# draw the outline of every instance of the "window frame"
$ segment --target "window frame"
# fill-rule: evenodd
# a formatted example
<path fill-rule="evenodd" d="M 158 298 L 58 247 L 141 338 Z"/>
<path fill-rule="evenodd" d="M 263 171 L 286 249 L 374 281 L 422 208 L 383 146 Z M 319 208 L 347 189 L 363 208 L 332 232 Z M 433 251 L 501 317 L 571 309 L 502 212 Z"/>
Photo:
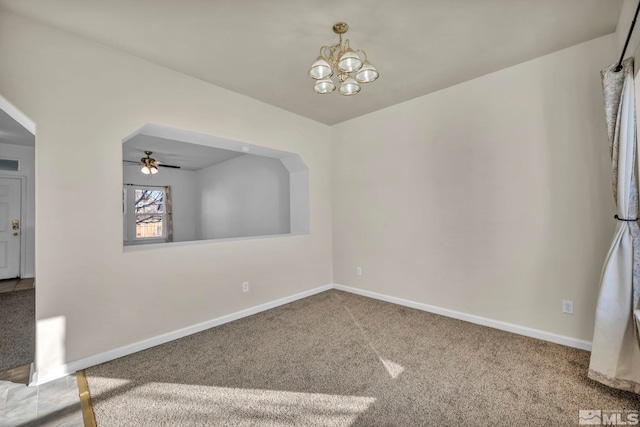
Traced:
<path fill-rule="evenodd" d="M 123 237 L 125 245 L 147 244 L 154 243 L 168 242 L 167 233 L 167 226 L 168 224 L 166 200 L 167 194 L 165 187 L 159 186 L 151 186 L 123 184 Z M 163 213 L 139 213 L 135 212 L 135 196 L 136 190 L 147 191 L 163 192 Z M 162 236 L 154 237 L 137 237 L 136 229 L 137 223 L 137 218 L 142 215 L 162 215 Z"/>

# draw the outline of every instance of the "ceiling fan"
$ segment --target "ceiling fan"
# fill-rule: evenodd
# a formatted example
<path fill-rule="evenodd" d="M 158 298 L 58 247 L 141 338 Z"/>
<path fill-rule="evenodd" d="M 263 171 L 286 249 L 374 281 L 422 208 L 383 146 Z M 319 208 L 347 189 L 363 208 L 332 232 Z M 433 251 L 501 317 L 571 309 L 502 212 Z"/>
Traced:
<path fill-rule="evenodd" d="M 144 151 L 146 157 L 141 158 L 139 162 L 137 161 L 123 160 L 124 163 L 135 164 L 143 165 L 142 166 L 141 172 L 147 175 L 152 174 L 156 174 L 158 171 L 158 167 L 165 167 L 169 168 L 180 169 L 180 166 L 164 164 L 160 162 L 155 159 L 150 157 L 153 154 L 152 151 Z"/>

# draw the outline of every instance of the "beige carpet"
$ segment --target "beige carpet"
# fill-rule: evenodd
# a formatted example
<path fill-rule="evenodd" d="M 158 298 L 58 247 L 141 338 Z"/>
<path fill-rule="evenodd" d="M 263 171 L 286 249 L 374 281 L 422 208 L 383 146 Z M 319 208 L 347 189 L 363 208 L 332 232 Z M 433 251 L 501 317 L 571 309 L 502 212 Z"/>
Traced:
<path fill-rule="evenodd" d="M 590 353 L 338 291 L 333 290 L 89 369 L 87 375 L 98 426 L 425 426 L 438 425 L 469 426 L 509 425 L 526 426 L 576 426 L 580 410 L 640 409 L 640 396 L 607 388 L 586 378 Z"/>

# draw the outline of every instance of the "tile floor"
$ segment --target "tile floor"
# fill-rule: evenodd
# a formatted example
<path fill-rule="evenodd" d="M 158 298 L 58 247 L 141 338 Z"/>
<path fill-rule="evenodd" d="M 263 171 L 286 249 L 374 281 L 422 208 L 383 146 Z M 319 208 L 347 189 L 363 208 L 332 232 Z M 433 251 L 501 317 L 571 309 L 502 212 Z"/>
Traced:
<path fill-rule="evenodd" d="M 0 280 L 0 293 L 10 292 L 31 289 L 34 287 L 34 278 L 29 278 L 21 279 L 17 278 L 15 279 Z"/>
<path fill-rule="evenodd" d="M 62 427 L 84 427 L 76 375 L 70 375 L 38 386 L 29 386 L 0 380 L 0 427 L 24 427 L 33 426 Z"/>
<path fill-rule="evenodd" d="M 31 386 L 6 380 L 20 381 L 27 382 L 29 371 L 29 364 L 15 369 L 5 371 L 0 377 L 0 427 L 28 427 L 33 426 L 62 427 L 84 427 L 82 414 L 79 393 L 76 375 L 70 375 L 39 386 Z M 0 293 L 19 291 L 34 288 L 34 278 L 18 279 L 0 280 Z"/>

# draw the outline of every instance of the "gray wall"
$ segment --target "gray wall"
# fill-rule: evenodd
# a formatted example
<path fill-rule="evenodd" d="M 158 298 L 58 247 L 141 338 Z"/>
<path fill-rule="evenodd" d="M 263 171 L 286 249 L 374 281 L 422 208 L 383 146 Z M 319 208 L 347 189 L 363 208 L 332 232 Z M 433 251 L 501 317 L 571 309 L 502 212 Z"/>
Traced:
<path fill-rule="evenodd" d="M 250 155 L 245 155 L 214 165 L 196 172 L 201 198 L 201 202 L 198 211 L 199 218 L 197 231 L 200 239 L 210 239 L 285 234 L 290 233 L 290 196 L 289 173 L 279 159 Z"/>

